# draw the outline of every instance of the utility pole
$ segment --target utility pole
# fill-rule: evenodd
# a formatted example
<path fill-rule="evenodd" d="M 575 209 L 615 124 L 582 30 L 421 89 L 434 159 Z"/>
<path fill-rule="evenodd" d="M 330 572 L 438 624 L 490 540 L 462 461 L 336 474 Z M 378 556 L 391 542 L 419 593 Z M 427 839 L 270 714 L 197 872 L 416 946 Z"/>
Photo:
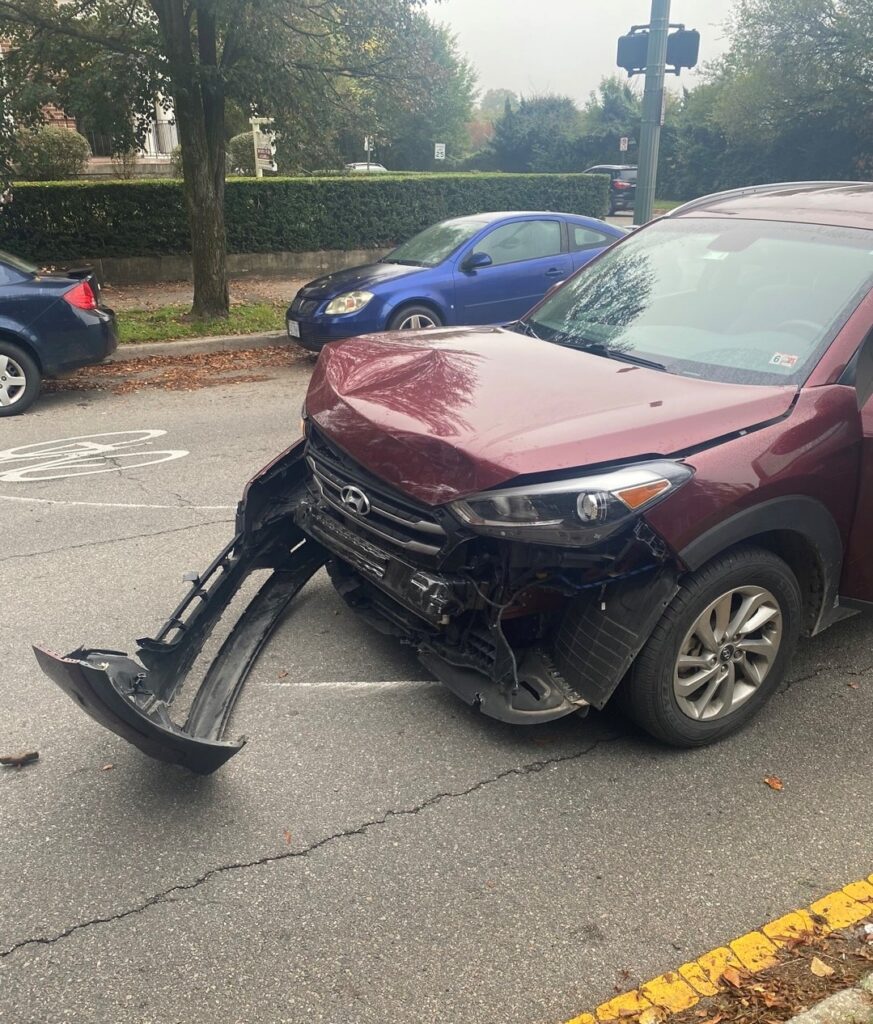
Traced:
<path fill-rule="evenodd" d="M 670 10 L 670 0 L 652 0 L 651 19 L 649 28 L 638 166 L 638 176 L 634 207 L 634 225 L 642 225 L 651 219 L 655 195 L 661 127 L 664 109 L 665 67 L 666 63 Z"/>

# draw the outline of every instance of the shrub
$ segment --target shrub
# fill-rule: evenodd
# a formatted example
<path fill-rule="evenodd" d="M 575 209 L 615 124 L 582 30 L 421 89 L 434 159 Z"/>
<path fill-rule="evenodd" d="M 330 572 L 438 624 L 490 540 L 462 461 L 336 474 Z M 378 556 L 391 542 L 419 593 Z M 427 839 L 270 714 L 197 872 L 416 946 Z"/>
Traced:
<path fill-rule="evenodd" d="M 57 180 L 77 177 L 84 169 L 91 154 L 90 146 L 85 138 L 77 132 L 57 126 L 46 125 L 33 130 L 26 130 L 19 133 L 17 138 L 18 152 L 17 169 L 20 176 L 25 179 L 35 181 Z"/>
<path fill-rule="evenodd" d="M 252 132 L 235 135 L 227 144 L 227 169 L 229 174 L 255 177 L 254 152 Z"/>
<path fill-rule="evenodd" d="M 232 179 L 227 182 L 225 209 L 229 252 L 240 253 L 376 248 L 393 245 L 438 220 L 482 212 L 510 210 L 551 210 L 603 217 L 607 207 L 608 178 L 585 175 L 475 173 L 248 179 Z M 0 247 L 41 263 L 90 258 L 188 254 L 190 249 L 182 183 L 164 179 L 125 182 L 18 183 L 13 189 L 13 200 L 0 215 Z"/>

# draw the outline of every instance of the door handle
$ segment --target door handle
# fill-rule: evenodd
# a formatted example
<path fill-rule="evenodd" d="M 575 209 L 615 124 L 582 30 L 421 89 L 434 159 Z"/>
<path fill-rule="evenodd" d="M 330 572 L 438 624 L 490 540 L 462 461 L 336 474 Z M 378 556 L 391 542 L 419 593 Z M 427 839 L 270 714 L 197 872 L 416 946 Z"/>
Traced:
<path fill-rule="evenodd" d="M 563 271 L 559 268 L 553 267 L 545 271 L 545 276 L 552 278 L 562 277 Z"/>

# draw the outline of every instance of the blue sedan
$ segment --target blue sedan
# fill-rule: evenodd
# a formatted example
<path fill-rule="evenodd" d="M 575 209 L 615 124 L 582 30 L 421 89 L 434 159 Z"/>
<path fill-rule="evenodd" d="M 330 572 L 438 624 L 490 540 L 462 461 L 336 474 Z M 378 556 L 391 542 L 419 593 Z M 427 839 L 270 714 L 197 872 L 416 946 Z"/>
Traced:
<path fill-rule="evenodd" d="M 516 319 L 537 303 L 552 286 L 568 277 L 627 232 L 602 221 L 577 215 L 536 212 L 485 213 L 446 221 L 427 228 L 377 262 L 339 271 L 312 281 L 299 291 L 287 313 L 288 335 L 310 350 L 318 350 L 327 342 L 366 333 L 454 325 L 505 323 Z"/>
<path fill-rule="evenodd" d="M 117 338 L 113 313 L 100 307 L 98 283 L 90 269 L 68 271 L 65 275 L 42 274 L 37 268 L 7 253 L 0 252 L 0 418 L 24 412 L 38 398 L 42 379 L 58 375 L 104 360 L 117 346 Z"/>

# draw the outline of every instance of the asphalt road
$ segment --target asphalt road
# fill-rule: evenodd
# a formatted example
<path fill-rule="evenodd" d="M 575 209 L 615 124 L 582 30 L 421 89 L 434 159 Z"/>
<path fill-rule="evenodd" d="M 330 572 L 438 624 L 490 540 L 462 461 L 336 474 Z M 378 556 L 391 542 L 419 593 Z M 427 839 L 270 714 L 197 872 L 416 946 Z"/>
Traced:
<path fill-rule="evenodd" d="M 789 686 L 745 733 L 706 751 L 676 752 L 654 745 L 608 714 L 523 730 L 481 718 L 428 679 L 412 656 L 355 622 L 321 576 L 302 595 L 255 668 L 230 730 L 250 737 L 246 748 L 217 775 L 201 779 L 152 762 L 93 723 L 39 673 L 29 648 L 36 641 L 65 652 L 81 643 L 124 649 L 156 628 L 183 591 L 182 571 L 203 567 L 230 536 L 232 508 L 246 479 L 294 437 L 308 367 L 301 363 L 265 381 L 184 393 L 48 395 L 28 416 L 0 421 L 0 753 L 38 748 L 38 765 L 0 772 L 0 1021 L 93 1024 L 235 1022 L 363 1024 L 557 1022 L 873 869 L 870 840 L 873 623 L 857 618 L 802 646 Z M 79 435 L 138 430 L 166 430 L 149 443 L 111 452 L 110 472 L 69 477 L 70 468 L 7 449 Z M 147 466 L 138 451 L 188 452 Z M 766 774 L 784 779 L 783 793 L 762 784 Z"/>

